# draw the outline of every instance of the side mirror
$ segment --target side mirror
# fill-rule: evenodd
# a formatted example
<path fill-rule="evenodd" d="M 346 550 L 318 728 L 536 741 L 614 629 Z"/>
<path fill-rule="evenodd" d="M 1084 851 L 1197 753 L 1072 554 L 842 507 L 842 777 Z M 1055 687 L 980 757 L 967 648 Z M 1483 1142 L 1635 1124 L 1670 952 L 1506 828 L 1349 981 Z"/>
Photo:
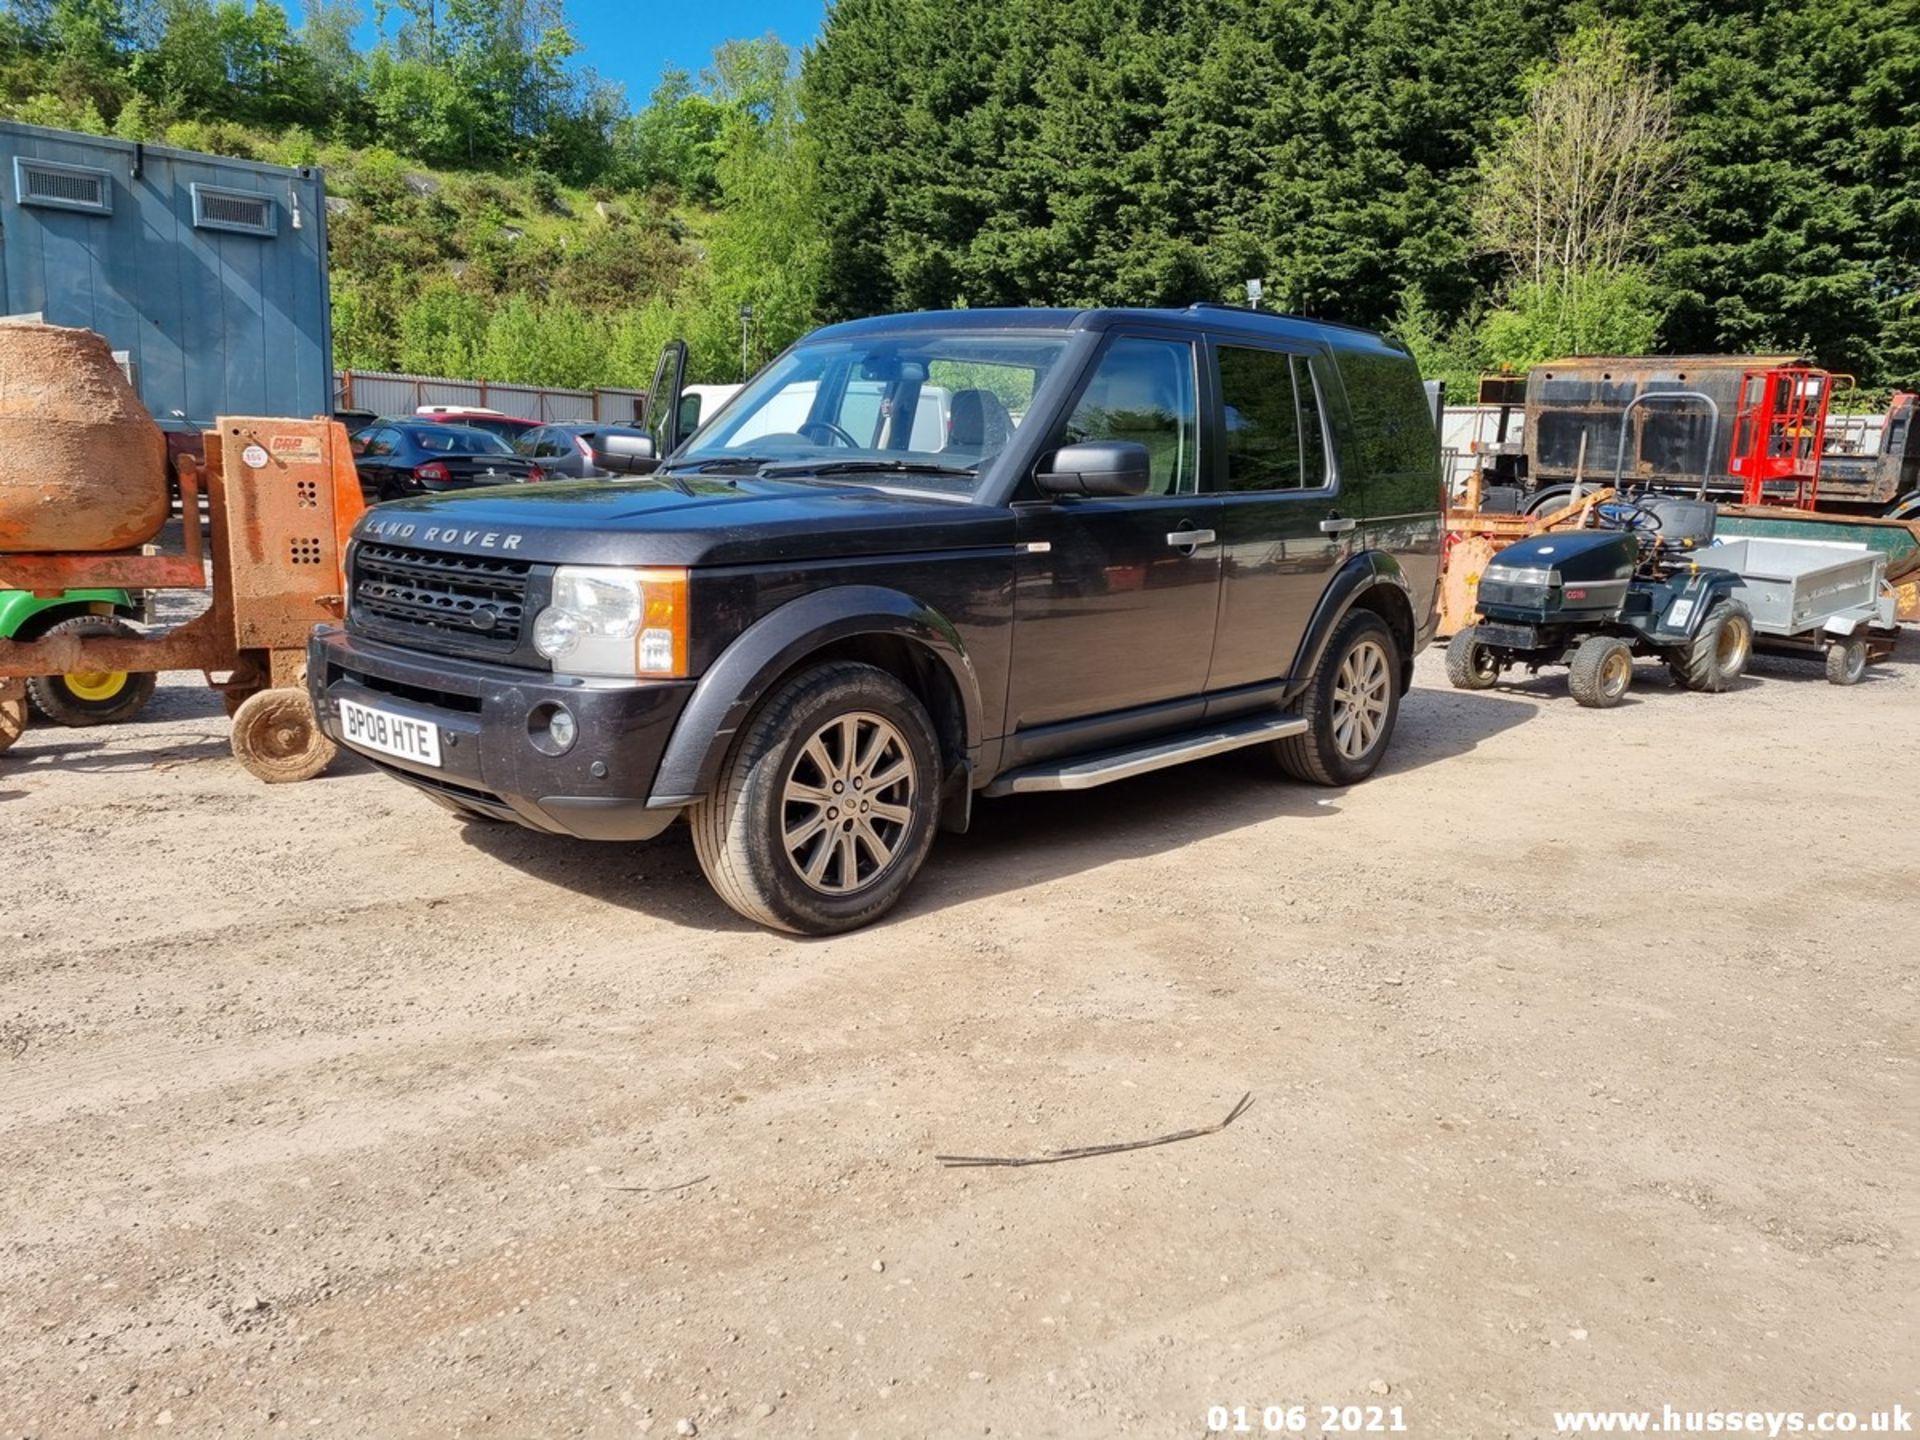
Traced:
<path fill-rule="evenodd" d="M 1035 482 L 1043 492 L 1056 495 L 1118 497 L 1140 496 L 1149 492 L 1152 463 L 1146 446 L 1133 441 L 1099 440 L 1069 444 L 1042 458 L 1034 474 Z"/>
<path fill-rule="evenodd" d="M 653 471 L 658 463 L 653 440 L 648 436 L 620 435 L 606 435 L 601 438 L 601 461 L 604 468 L 610 471 L 632 474 L 647 474 Z"/>
<path fill-rule="evenodd" d="M 679 434 L 683 437 L 692 435 L 699 427 L 701 421 L 702 403 L 702 396 L 697 393 L 682 394 L 679 402 L 678 419 Z"/>

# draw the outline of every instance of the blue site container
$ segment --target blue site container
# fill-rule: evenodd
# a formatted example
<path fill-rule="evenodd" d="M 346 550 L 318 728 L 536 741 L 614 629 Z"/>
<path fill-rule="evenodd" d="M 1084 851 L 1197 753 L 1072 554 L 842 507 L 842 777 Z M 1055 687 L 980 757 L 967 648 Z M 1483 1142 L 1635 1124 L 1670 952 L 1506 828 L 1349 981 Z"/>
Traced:
<path fill-rule="evenodd" d="M 127 358 L 135 387 L 157 422 L 170 431 L 196 433 L 220 415 L 312 416 L 331 412 L 333 390 L 324 182 L 318 167 L 287 168 L 0 120 L 0 315 L 39 313 L 50 324 L 92 328 Z"/>

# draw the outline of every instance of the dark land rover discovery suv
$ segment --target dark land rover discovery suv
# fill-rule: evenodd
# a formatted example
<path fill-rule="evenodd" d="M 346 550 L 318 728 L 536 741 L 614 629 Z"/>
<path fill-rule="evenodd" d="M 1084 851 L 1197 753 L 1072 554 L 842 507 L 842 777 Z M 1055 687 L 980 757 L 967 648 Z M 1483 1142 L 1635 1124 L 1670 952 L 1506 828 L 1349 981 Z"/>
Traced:
<path fill-rule="evenodd" d="M 1202 756 L 1244 748 L 1303 781 L 1344 786 L 1370 775 L 1386 750 L 1416 652 L 1430 639 L 1440 551 L 1441 486 L 1435 425 L 1409 355 L 1368 331 L 1200 304 L 1185 310 L 988 310 L 891 316 L 826 327 L 789 348 L 645 480 L 489 490 L 385 504 L 366 515 L 349 550 L 349 615 L 312 638 L 308 683 L 327 732 L 454 810 L 588 839 L 644 841 L 685 814 L 703 871 L 730 906 L 769 927 L 824 934 L 871 922 L 902 896 L 940 828 L 964 829 L 975 797 L 1085 788 Z M 684 349 L 658 385 L 653 413 L 672 424 Z"/>

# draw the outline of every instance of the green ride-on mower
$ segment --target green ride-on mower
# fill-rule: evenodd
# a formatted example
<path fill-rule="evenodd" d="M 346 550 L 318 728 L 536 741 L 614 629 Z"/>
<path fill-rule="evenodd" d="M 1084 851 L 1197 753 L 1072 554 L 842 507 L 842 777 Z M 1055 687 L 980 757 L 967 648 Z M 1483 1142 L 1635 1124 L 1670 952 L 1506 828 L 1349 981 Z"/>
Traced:
<path fill-rule="evenodd" d="M 32 641 L 58 634 L 107 635 L 128 639 L 138 634 L 124 619 L 142 615 L 135 593 L 119 588 L 73 589 L 45 596 L 19 590 L 0 590 L 0 640 Z M 114 671 L 84 671 L 38 677 L 27 680 L 27 701 L 46 720 L 66 726 L 86 726 L 116 723 L 133 718 L 153 697 L 157 677 L 150 673 Z"/>
<path fill-rule="evenodd" d="M 1744 671 L 1753 647 L 1753 620 L 1746 605 L 1728 593 L 1741 582 L 1739 574 L 1693 565 L 1688 553 L 1712 543 L 1716 511 L 1709 503 L 1666 497 L 1643 497 L 1596 506 L 1598 528 L 1550 531 L 1513 544 L 1495 554 L 1479 580 L 1477 609 L 1484 618 L 1455 635 L 1446 650 L 1447 679 L 1458 689 L 1479 690 L 1493 686 L 1508 667 L 1523 666 L 1530 674 L 1548 666 L 1567 665 L 1571 695 L 1582 706 L 1605 708 L 1619 703 L 1629 689 L 1636 655 L 1663 659 L 1677 684 L 1701 692 L 1725 691 Z"/>

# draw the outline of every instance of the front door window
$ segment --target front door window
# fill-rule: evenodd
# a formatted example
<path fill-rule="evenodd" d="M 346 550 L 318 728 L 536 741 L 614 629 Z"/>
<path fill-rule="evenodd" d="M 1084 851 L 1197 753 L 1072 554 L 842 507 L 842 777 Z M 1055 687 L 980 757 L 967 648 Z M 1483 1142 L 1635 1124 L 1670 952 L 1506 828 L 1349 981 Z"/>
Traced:
<path fill-rule="evenodd" d="M 1122 337 L 1110 345 L 1065 427 L 1062 444 L 1093 440 L 1121 440 L 1141 443 L 1148 450 L 1151 478 L 1150 495 L 1190 494 L 1198 489 L 1197 442 L 1197 392 L 1192 348 L 1189 344 L 1138 337 Z"/>

